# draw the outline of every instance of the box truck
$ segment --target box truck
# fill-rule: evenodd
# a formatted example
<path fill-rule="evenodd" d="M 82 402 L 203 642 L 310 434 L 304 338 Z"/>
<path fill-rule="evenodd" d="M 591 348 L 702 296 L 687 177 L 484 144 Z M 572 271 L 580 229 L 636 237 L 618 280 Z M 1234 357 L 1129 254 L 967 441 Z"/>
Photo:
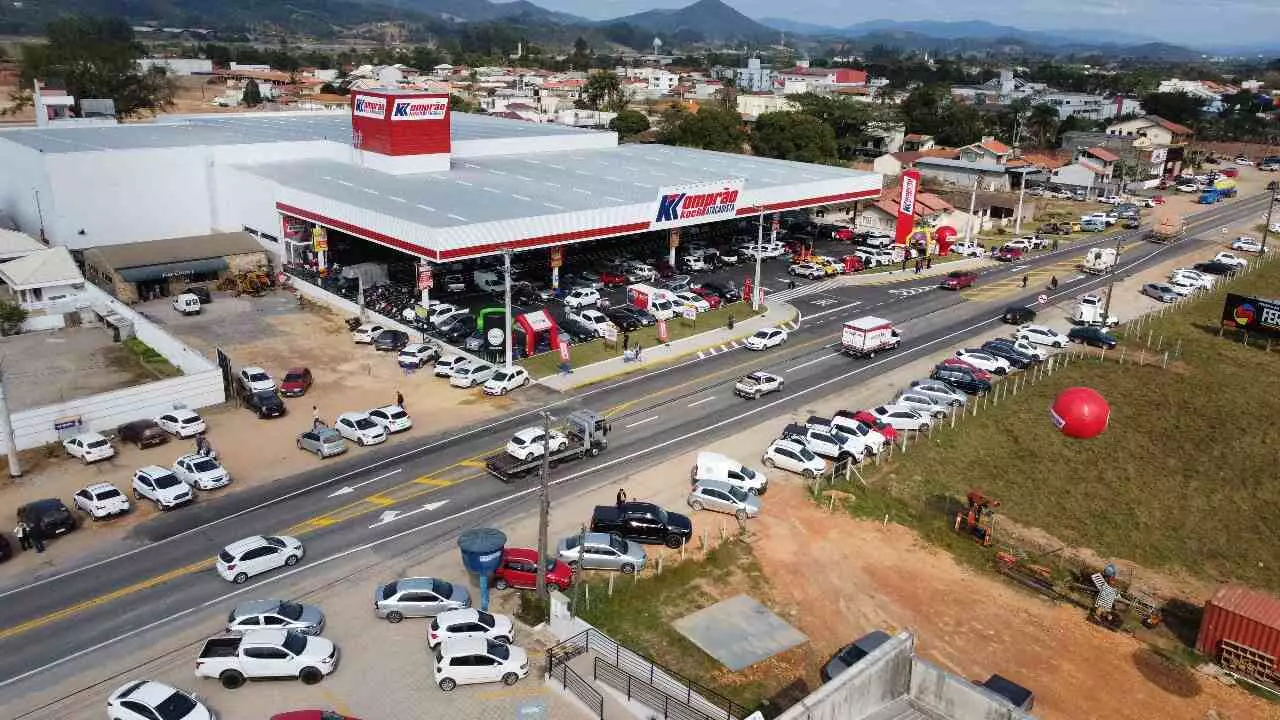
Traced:
<path fill-rule="evenodd" d="M 842 328 L 841 343 L 843 352 L 853 357 L 873 357 L 878 351 L 895 349 L 901 344 L 901 335 L 890 320 L 872 316 L 865 316 L 845 323 Z"/>

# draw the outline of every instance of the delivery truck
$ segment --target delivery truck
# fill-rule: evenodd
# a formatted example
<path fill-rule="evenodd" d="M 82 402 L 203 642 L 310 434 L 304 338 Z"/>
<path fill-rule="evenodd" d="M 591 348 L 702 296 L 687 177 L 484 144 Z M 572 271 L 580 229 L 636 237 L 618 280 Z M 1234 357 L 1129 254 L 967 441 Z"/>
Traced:
<path fill-rule="evenodd" d="M 627 287 L 628 302 L 635 307 L 648 312 L 658 320 L 669 320 L 674 317 L 676 309 L 674 294 L 669 291 L 652 287 L 645 284 L 633 284 Z"/>
<path fill-rule="evenodd" d="M 896 349 L 902 340 L 900 334 L 891 321 L 873 316 L 866 316 L 844 323 L 842 330 L 841 341 L 842 351 L 849 356 L 871 358 L 879 351 Z"/>
<path fill-rule="evenodd" d="M 1087 252 L 1081 265 L 1081 270 L 1087 273 L 1099 275 L 1104 274 L 1115 266 L 1117 261 L 1117 251 L 1113 248 L 1091 248 Z"/>

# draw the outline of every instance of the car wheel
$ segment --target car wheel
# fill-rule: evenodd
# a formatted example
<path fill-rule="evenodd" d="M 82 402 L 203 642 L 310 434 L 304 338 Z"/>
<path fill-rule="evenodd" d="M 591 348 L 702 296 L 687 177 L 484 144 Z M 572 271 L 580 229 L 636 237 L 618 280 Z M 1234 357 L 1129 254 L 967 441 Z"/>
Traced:
<path fill-rule="evenodd" d="M 620 571 L 624 574 L 633 574 L 635 571 L 635 566 L 629 563 L 625 563 L 620 567 Z"/>
<path fill-rule="evenodd" d="M 299 678 L 304 684 L 311 685 L 317 684 L 323 680 L 324 674 L 318 668 L 312 667 L 306 667 L 301 670 L 299 674 Z"/>
<path fill-rule="evenodd" d="M 248 576 L 245 572 L 240 572 L 234 576 L 232 582 L 235 584 L 243 584 L 248 580 Z"/>
<path fill-rule="evenodd" d="M 691 508 L 695 511 L 700 511 L 704 509 L 703 505 L 699 500 L 694 500 L 689 503 Z"/>
<path fill-rule="evenodd" d="M 763 459 L 763 463 L 766 467 L 773 468 L 777 465 L 771 457 L 767 457 Z"/>
<path fill-rule="evenodd" d="M 450 692 L 456 688 L 456 681 L 450 678 L 442 678 L 438 684 L 441 690 L 445 692 Z"/>
<path fill-rule="evenodd" d="M 498 590 L 504 590 L 508 589 L 509 585 L 507 581 L 503 578 L 498 578 L 495 582 L 495 588 Z"/>
<path fill-rule="evenodd" d="M 1053 345 L 1053 347 L 1057 349 L 1061 349 L 1064 347 L 1064 343 L 1061 341 L 1055 341 Z"/>
<path fill-rule="evenodd" d="M 684 543 L 683 539 L 674 535 L 670 535 L 665 538 L 664 543 L 666 547 L 673 549 L 679 549 Z"/>
<path fill-rule="evenodd" d="M 805 468 L 807 469 L 802 470 L 801 474 L 803 478 L 809 479 L 813 479 L 817 474 L 811 469 Z"/>
<path fill-rule="evenodd" d="M 386 618 L 390 623 L 394 624 L 399 623 L 404 620 L 404 616 L 402 612 L 396 611 L 392 611 L 387 614 Z"/>
<path fill-rule="evenodd" d="M 526 376 L 522 382 L 520 387 L 527 387 L 531 382 L 531 378 L 530 378 Z"/>
<path fill-rule="evenodd" d="M 510 686 L 516 684 L 519 680 L 519 675 L 513 672 L 509 672 L 504 675 L 502 680 L 505 685 Z"/>
<path fill-rule="evenodd" d="M 295 555 L 291 555 L 286 558 L 285 563 L 286 566 L 291 567 L 297 564 L 299 560 L 299 557 Z"/>
<path fill-rule="evenodd" d="M 135 500 L 141 500 L 142 496 L 140 492 L 136 489 L 134 489 L 133 492 L 133 496 Z"/>
<path fill-rule="evenodd" d="M 237 671 L 233 670 L 227 670 L 220 674 L 219 679 L 223 687 L 227 689 L 236 689 L 240 687 L 245 683 L 245 679 L 244 675 Z"/>

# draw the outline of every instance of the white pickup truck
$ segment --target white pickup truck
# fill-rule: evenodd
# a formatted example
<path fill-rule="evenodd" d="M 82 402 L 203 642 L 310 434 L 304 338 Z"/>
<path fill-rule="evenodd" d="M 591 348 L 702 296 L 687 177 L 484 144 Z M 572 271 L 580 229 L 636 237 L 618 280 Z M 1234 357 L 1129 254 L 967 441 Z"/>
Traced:
<path fill-rule="evenodd" d="M 196 662 L 195 675 L 199 677 L 217 678 L 228 689 L 239 688 L 247 679 L 268 678 L 297 678 L 308 684 L 315 684 L 334 671 L 338 664 L 338 651 L 332 641 L 321 637 L 309 636 L 290 630 L 253 630 L 240 634 L 217 636 L 206 641 Z"/>

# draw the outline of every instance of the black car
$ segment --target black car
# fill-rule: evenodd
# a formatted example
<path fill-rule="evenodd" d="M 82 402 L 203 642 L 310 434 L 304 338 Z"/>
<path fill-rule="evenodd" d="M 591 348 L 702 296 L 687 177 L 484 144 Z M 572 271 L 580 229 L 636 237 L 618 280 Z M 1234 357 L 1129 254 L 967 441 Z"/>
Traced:
<path fill-rule="evenodd" d="M 1103 328 L 1094 326 L 1073 327 L 1067 334 L 1068 339 L 1073 342 L 1080 343 L 1109 350 L 1115 348 L 1118 343 L 1115 337 L 1106 332 Z"/>
<path fill-rule="evenodd" d="M 208 288 L 201 286 L 191 286 L 184 289 L 182 292 L 186 294 L 191 294 L 197 297 L 202 304 L 209 304 L 213 302 L 212 296 Z"/>
<path fill-rule="evenodd" d="M 140 449 L 165 444 L 170 436 L 151 419 L 142 419 L 120 425 L 117 429 L 117 434 L 120 440 L 133 443 Z"/>
<path fill-rule="evenodd" d="M 630 312 L 624 307 L 615 307 L 605 312 L 606 317 L 616 325 L 621 330 L 625 332 L 629 332 L 637 330 L 642 326 L 639 318 Z"/>
<path fill-rule="evenodd" d="M 1024 352 L 1016 347 L 1014 340 L 1007 338 L 994 338 L 981 345 L 984 351 L 1003 358 L 1008 359 L 1011 357 L 1016 357 L 1028 363 L 1028 366 L 1041 362 L 1041 358 L 1037 356 Z"/>
<path fill-rule="evenodd" d="M 715 281 L 702 283 L 701 287 L 717 295 L 725 302 L 737 302 L 742 300 L 741 292 L 736 288 Z"/>
<path fill-rule="evenodd" d="M 375 337 L 372 343 L 373 348 L 378 351 L 398 351 L 408 345 L 410 340 L 409 336 L 406 332 L 398 330 L 384 330 Z"/>
<path fill-rule="evenodd" d="M 934 380 L 939 380 L 969 395 L 983 395 L 991 390 L 991 383 L 977 378 L 963 368 L 956 366 L 941 365 L 934 368 L 929 377 Z"/>
<path fill-rule="evenodd" d="M 1033 363 L 1033 358 L 1005 344 L 988 342 L 977 348 L 970 350 L 966 348 L 966 352 L 982 352 L 1006 360 L 1013 369 L 1024 370 Z"/>
<path fill-rule="evenodd" d="M 1229 264 L 1211 261 L 1194 264 L 1193 269 L 1198 271 L 1219 276 L 1231 276 L 1237 274 L 1238 268 Z"/>
<path fill-rule="evenodd" d="M 647 311 L 633 306 L 622 306 L 622 310 L 631 314 L 639 321 L 641 325 L 647 327 L 656 325 L 657 320 L 656 317 Z"/>
<path fill-rule="evenodd" d="M 820 676 L 824 682 L 829 682 L 832 678 L 845 671 L 891 639 L 890 635 L 882 631 L 876 630 L 859 638 L 849 645 L 841 649 L 820 671 Z"/>
<path fill-rule="evenodd" d="M 477 320 L 475 316 L 467 314 L 458 316 L 452 321 L 438 330 L 440 336 L 450 343 L 455 344 L 464 341 L 466 337 L 473 333 L 477 328 Z"/>
<path fill-rule="evenodd" d="M 61 500 L 53 498 L 32 501 L 22 506 L 17 511 L 17 517 L 18 521 L 27 523 L 35 532 L 39 532 L 43 538 L 49 538 L 75 530 L 77 526 L 74 516 Z"/>
<path fill-rule="evenodd" d="M 287 411 L 284 401 L 275 390 L 261 390 L 245 393 L 242 398 L 245 407 L 253 411 L 262 419 L 285 416 Z"/>
<path fill-rule="evenodd" d="M 1014 325 L 1019 325 L 1032 322 L 1036 319 L 1037 314 L 1035 310 L 1029 307 L 1023 306 L 1010 306 L 1006 308 L 1002 317 L 1003 322 Z"/>
<path fill-rule="evenodd" d="M 570 342 L 585 342 L 594 339 L 597 335 L 596 331 L 592 328 L 584 324 L 566 317 L 563 319 L 557 318 L 558 325 L 562 334 L 577 339 Z"/>
<path fill-rule="evenodd" d="M 13 554 L 11 545 L 7 537 L 0 533 L 0 563 L 11 559 Z"/>
<path fill-rule="evenodd" d="M 1025 711 L 1030 711 L 1034 709 L 1035 701 L 1034 692 L 998 674 L 994 674 L 979 685 L 1009 701 L 1015 708 Z"/>

